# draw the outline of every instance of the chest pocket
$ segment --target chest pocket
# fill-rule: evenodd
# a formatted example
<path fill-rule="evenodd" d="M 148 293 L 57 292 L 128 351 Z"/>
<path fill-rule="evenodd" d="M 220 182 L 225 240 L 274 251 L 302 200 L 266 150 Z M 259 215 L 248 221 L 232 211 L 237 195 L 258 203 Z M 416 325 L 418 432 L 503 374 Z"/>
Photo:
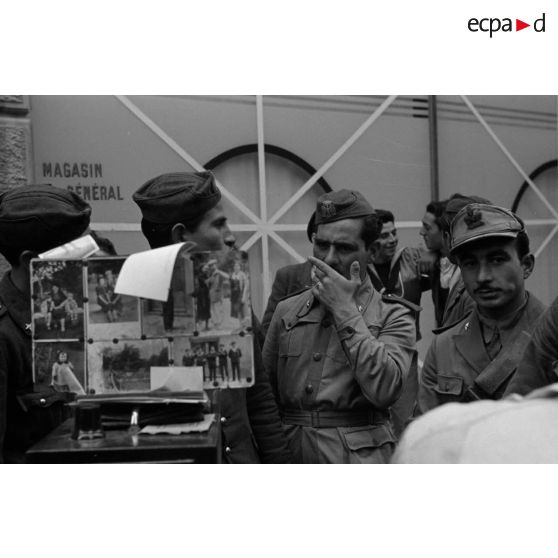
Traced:
<path fill-rule="evenodd" d="M 298 357 L 302 353 L 303 341 L 304 340 L 303 327 L 296 327 L 287 331 L 281 331 L 279 342 L 279 357 Z"/>
<path fill-rule="evenodd" d="M 464 380 L 460 377 L 445 375 L 438 374 L 438 380 L 437 385 L 433 388 L 436 392 L 443 395 L 447 395 L 460 396 L 463 391 Z"/>

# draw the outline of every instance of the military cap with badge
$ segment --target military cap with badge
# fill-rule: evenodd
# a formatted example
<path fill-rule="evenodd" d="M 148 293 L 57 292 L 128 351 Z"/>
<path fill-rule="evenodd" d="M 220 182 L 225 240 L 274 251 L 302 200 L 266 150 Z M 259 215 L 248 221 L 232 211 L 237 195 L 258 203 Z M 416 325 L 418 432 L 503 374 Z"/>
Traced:
<path fill-rule="evenodd" d="M 450 252 L 453 254 L 465 245 L 471 242 L 490 237 L 498 237 L 517 238 L 520 232 L 525 232 L 524 222 L 516 215 L 507 209 L 494 205 L 478 203 L 472 203 L 461 209 L 452 222 L 451 229 L 451 243 Z"/>

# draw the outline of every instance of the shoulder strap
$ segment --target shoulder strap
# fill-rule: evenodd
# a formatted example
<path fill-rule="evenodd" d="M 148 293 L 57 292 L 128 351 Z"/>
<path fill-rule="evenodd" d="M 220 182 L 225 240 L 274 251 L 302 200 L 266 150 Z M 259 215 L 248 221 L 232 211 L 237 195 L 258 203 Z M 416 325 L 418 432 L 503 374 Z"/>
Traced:
<path fill-rule="evenodd" d="M 531 338 L 530 334 L 523 329 L 519 329 L 508 342 L 508 349 L 502 349 L 495 359 L 475 378 L 474 384 L 479 387 L 487 394 L 492 396 L 498 389 L 514 372 L 521 357 L 525 350 L 528 343 Z"/>
<path fill-rule="evenodd" d="M 387 293 L 389 294 L 382 294 L 382 301 L 390 303 L 398 303 L 408 308 L 413 312 L 418 313 L 422 311 L 422 307 L 419 306 L 403 298 Z"/>

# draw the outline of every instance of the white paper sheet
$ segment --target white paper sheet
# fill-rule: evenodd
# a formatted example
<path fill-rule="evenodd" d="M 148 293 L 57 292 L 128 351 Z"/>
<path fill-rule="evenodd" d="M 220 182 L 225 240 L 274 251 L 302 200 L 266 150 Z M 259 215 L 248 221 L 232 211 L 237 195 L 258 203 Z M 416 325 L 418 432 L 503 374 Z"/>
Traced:
<path fill-rule="evenodd" d="M 172 366 L 167 367 L 150 367 L 150 390 L 164 389 L 173 392 L 181 392 L 186 391 L 203 392 L 203 367 L 199 366 L 186 367 L 186 366 Z"/>
<path fill-rule="evenodd" d="M 180 251 L 188 243 L 179 243 L 130 255 L 124 263 L 119 275 L 115 288 L 116 293 L 163 301 L 168 299 L 171 280 L 176 259 Z"/>
<path fill-rule="evenodd" d="M 208 431 L 211 425 L 215 420 L 215 414 L 206 414 L 203 421 L 190 423 L 163 425 L 149 425 L 143 428 L 138 434 L 168 434 L 177 435 L 196 432 L 204 432 Z"/>
<path fill-rule="evenodd" d="M 88 258 L 99 250 L 99 247 L 91 235 L 86 235 L 60 246 L 54 248 L 38 255 L 39 259 L 63 259 L 84 258 Z"/>

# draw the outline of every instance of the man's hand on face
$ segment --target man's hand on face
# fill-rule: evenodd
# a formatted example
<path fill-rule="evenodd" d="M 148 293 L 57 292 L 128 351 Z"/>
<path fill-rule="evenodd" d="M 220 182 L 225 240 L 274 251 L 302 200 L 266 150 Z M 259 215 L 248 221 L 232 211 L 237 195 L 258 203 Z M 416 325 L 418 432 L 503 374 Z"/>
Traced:
<path fill-rule="evenodd" d="M 312 294 L 336 317 L 342 319 L 344 315 L 348 316 L 353 314 L 356 307 L 355 298 L 356 291 L 361 284 L 360 271 L 360 265 L 358 261 L 354 261 L 351 265 L 350 270 L 350 279 L 347 279 L 331 267 L 324 262 L 314 257 L 309 257 L 309 261 L 313 264 L 313 283 Z"/>

